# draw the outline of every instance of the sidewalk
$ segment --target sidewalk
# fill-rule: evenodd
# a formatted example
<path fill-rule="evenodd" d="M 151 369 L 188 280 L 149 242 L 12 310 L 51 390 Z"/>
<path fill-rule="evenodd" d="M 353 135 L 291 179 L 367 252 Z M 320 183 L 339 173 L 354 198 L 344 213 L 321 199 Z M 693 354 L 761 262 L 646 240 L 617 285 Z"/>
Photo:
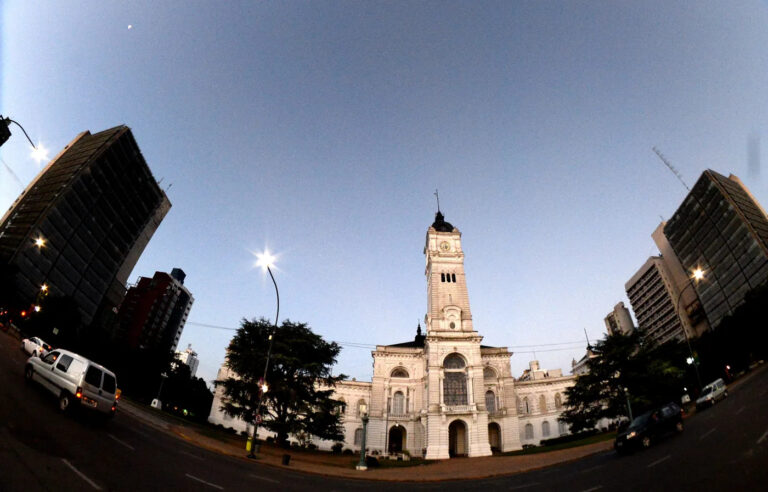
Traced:
<path fill-rule="evenodd" d="M 348 478 L 405 482 L 417 482 L 478 479 L 525 472 L 575 460 L 611 449 L 614 442 L 609 440 L 579 447 L 529 455 L 454 459 L 437 461 L 422 465 L 406 467 L 370 469 L 366 471 L 357 471 L 349 466 L 360 456 L 323 454 L 293 449 L 287 450 L 268 445 L 263 445 L 256 461 L 267 465 L 320 475 Z M 153 410 L 128 401 L 121 401 L 119 410 L 159 430 L 171 433 L 193 444 L 211 451 L 248 461 L 244 444 L 233 439 L 229 442 L 205 436 L 191 426 L 177 425 L 165 419 Z M 283 454 L 291 455 L 290 466 L 281 465 Z M 465 466 L 456 466 L 458 461 L 462 461 Z"/>

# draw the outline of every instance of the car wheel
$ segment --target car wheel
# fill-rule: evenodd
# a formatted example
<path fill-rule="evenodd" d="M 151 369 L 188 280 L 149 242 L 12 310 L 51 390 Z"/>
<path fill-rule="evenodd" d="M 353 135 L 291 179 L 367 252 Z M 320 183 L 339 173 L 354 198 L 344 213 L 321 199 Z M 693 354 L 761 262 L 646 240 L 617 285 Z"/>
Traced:
<path fill-rule="evenodd" d="M 675 426 L 676 431 L 678 432 L 682 432 L 684 427 L 682 422 L 677 422 Z"/>
<path fill-rule="evenodd" d="M 59 409 L 63 414 L 70 410 L 72 399 L 71 395 L 69 393 L 63 392 L 59 399 Z"/>
<path fill-rule="evenodd" d="M 32 382 L 34 373 L 34 371 L 31 366 L 27 366 L 25 370 L 25 381 L 29 383 L 30 382 Z"/>
<path fill-rule="evenodd" d="M 649 448 L 651 444 L 651 440 L 650 437 L 646 436 L 644 438 L 643 436 L 641 443 L 644 449 L 645 448 Z"/>

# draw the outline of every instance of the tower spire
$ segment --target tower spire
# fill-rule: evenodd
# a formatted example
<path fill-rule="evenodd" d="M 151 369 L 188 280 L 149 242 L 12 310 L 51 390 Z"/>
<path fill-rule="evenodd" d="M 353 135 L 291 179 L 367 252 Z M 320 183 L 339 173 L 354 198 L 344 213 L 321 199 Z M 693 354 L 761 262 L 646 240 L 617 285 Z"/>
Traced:
<path fill-rule="evenodd" d="M 440 212 L 439 196 L 438 189 L 436 189 L 434 195 L 436 196 L 437 204 L 437 210 L 439 214 Z"/>

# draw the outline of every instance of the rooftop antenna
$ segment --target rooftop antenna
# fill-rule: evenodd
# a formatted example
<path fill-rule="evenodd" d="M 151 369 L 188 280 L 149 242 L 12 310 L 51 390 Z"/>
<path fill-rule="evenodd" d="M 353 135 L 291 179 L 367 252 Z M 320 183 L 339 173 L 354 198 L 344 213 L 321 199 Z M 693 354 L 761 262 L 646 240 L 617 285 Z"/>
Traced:
<path fill-rule="evenodd" d="M 434 195 L 436 196 L 437 202 L 438 214 L 440 211 L 439 198 L 438 189 L 436 189 Z"/>
<path fill-rule="evenodd" d="M 588 348 L 591 347 L 588 336 L 586 330 L 586 328 L 584 328 L 585 337 L 587 342 L 587 346 Z"/>
<path fill-rule="evenodd" d="M 682 183 L 686 190 L 690 192 L 690 189 L 683 179 L 680 173 L 676 169 L 661 152 L 657 147 L 651 148 L 670 170 L 678 179 Z"/>

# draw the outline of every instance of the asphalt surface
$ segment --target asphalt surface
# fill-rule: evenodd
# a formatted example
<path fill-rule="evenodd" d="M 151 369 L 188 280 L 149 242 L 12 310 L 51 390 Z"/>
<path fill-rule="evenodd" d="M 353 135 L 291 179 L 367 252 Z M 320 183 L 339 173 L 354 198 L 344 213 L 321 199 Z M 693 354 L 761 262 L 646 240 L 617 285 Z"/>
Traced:
<path fill-rule="evenodd" d="M 593 491 L 602 490 L 765 490 L 768 482 L 768 369 L 758 371 L 732 391 L 725 401 L 687 420 L 684 432 L 656 444 L 650 449 L 620 458 L 612 452 L 592 456 L 575 462 L 512 476 L 472 481 L 398 484 L 344 479 L 306 474 L 227 456 L 196 447 L 174 436 L 161 432 L 120 411 L 113 420 L 104 422 L 89 415 L 62 415 L 57 411 L 55 398 L 41 387 L 24 383 L 23 369 L 26 358 L 15 339 L 0 332 L 0 491 L 78 491 L 101 490 L 132 491 L 156 490 L 205 491 L 250 489 L 263 490 L 389 490 L 393 488 L 413 490 L 555 490 Z M 456 459 L 456 466 L 472 466 L 472 459 Z"/>

